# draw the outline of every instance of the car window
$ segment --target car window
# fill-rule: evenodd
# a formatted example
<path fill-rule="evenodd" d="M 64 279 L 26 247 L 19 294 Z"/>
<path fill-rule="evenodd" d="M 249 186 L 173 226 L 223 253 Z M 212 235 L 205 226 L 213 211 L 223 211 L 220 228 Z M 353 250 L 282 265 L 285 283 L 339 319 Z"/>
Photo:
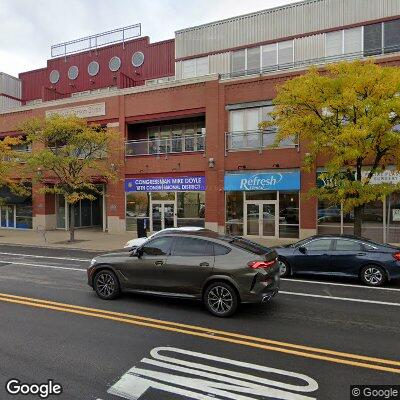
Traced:
<path fill-rule="evenodd" d="M 361 243 L 351 240 L 341 239 L 337 239 L 336 244 L 336 250 L 339 251 L 362 251 L 363 247 Z"/>
<path fill-rule="evenodd" d="M 315 239 L 317 240 L 313 240 L 303 246 L 309 251 L 321 251 L 330 250 L 332 240 L 330 239 Z"/>
<path fill-rule="evenodd" d="M 175 243 L 171 255 L 176 256 L 213 256 L 213 243 L 205 240 L 192 238 L 182 237 L 175 237 Z"/>
<path fill-rule="evenodd" d="M 270 252 L 271 250 L 270 249 L 259 244 L 243 238 L 239 237 L 234 237 L 229 243 L 234 246 L 242 249 L 254 254 L 261 255 L 263 255 Z"/>
<path fill-rule="evenodd" d="M 214 254 L 215 256 L 228 254 L 231 250 L 231 249 L 225 246 L 217 244 L 214 244 Z"/>
<path fill-rule="evenodd" d="M 144 245 L 142 248 L 143 253 L 147 255 L 155 255 L 153 256 L 165 255 L 169 254 L 171 247 L 173 239 L 172 237 L 159 237 L 153 240 L 152 240 Z"/>

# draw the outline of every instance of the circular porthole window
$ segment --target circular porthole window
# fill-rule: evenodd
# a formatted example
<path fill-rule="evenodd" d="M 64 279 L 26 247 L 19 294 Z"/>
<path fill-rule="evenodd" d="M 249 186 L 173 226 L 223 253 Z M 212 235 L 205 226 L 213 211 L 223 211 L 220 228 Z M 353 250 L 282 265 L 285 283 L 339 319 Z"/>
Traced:
<path fill-rule="evenodd" d="M 138 51 L 139 52 L 135 52 L 132 57 L 132 65 L 135 67 L 139 67 L 143 64 L 144 60 L 144 54 L 142 52 Z"/>
<path fill-rule="evenodd" d="M 68 77 L 70 80 L 74 80 L 78 77 L 79 73 L 79 70 L 77 66 L 71 66 L 68 71 Z"/>
<path fill-rule="evenodd" d="M 121 59 L 119 57 L 115 56 L 111 58 L 109 62 L 109 69 L 113 72 L 115 72 L 119 70 L 121 66 Z"/>
<path fill-rule="evenodd" d="M 52 84 L 56 84 L 59 80 L 60 78 L 60 74 L 58 70 L 52 70 L 49 76 L 49 79 Z"/>
<path fill-rule="evenodd" d="M 91 61 L 88 65 L 87 71 L 88 69 L 88 74 L 91 76 L 96 76 L 98 74 L 99 70 L 99 63 L 96 61 Z"/>

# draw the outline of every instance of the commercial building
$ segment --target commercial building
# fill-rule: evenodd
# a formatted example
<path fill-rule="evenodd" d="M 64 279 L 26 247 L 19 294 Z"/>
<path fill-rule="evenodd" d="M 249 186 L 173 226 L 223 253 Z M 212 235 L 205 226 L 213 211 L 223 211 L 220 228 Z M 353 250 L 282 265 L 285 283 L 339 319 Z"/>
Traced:
<path fill-rule="evenodd" d="M 21 73 L 18 79 L 2 74 L 0 78 L 0 136 L 21 134 L 15 129 L 22 120 L 35 116 L 43 117 L 52 113 L 72 114 L 120 131 L 125 150 L 121 156 L 120 183 L 104 185 L 104 196 L 94 202 L 82 201 L 76 211 L 77 226 L 98 226 L 110 232 L 136 230 L 137 217 L 146 217 L 150 231 L 172 226 L 199 225 L 218 231 L 239 234 L 258 239 L 268 238 L 295 239 L 321 232 L 352 232 L 352 214 L 344 215 L 340 209 L 306 197 L 304 193 L 317 184 L 317 173 L 324 169 L 321 162 L 311 173 L 301 170 L 302 160 L 308 149 L 301 143 L 288 141 L 273 149 L 268 147 L 274 140 L 276 129 L 259 130 L 258 123 L 269 118 L 277 85 L 306 71 L 310 65 L 321 65 L 343 59 L 364 59 L 372 56 L 380 63 L 397 66 L 400 62 L 400 2 L 396 0 L 307 0 L 296 3 L 177 31 L 173 39 L 151 44 L 149 37 L 140 37 L 139 25 L 51 47 L 53 56 L 42 69 Z M 42 225 L 48 229 L 65 228 L 68 224 L 68 211 L 64 199 L 40 194 L 34 186 L 31 199 L 10 198 L 8 205 L 0 209 L 2 227 L 23 227 L 18 222 L 24 218 L 24 228 Z M 400 195 L 396 194 L 385 200 L 366 206 L 364 235 L 380 241 L 400 242 Z M 398 182 L 400 175 L 395 171 L 374 178 Z M 119 34 L 121 40 L 111 44 L 115 39 Z"/>

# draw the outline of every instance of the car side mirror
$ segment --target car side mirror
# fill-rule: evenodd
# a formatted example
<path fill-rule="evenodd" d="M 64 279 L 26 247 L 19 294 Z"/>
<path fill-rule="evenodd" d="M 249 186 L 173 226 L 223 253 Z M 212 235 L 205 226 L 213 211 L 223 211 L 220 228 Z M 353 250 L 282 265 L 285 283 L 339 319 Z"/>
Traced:
<path fill-rule="evenodd" d="M 140 248 L 136 248 L 132 250 L 130 254 L 131 257 L 136 257 L 140 258 L 142 256 L 143 252 Z"/>
<path fill-rule="evenodd" d="M 305 254 L 307 253 L 307 249 L 303 246 L 300 246 L 298 249 L 300 253 Z"/>

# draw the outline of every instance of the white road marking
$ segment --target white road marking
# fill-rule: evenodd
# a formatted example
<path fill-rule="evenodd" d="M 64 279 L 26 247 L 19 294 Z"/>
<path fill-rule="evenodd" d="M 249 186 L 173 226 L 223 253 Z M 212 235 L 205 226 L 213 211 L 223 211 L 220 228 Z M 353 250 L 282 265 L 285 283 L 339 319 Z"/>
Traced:
<path fill-rule="evenodd" d="M 293 295 L 298 296 L 308 297 L 321 298 L 332 300 L 338 300 L 354 302 L 355 302 L 384 305 L 392 306 L 396 306 L 400 307 L 400 303 L 387 302 L 371 300 L 352 298 L 343 297 L 327 296 L 314 294 L 283 291 L 279 291 L 279 294 Z"/>
<path fill-rule="evenodd" d="M 28 266 L 45 268 L 56 269 L 68 270 L 77 271 L 86 271 L 86 269 L 82 268 L 73 268 L 57 266 L 52 265 L 40 264 L 25 263 L 19 262 L 14 262 L 4 261 L 4 263 L 9 264 L 15 265 L 19 265 Z M 1 263 L 2 263 L 1 259 L 0 262 Z"/>
<path fill-rule="evenodd" d="M 318 390 L 318 383 L 312 378 L 303 374 L 263 366 L 171 347 L 157 347 L 150 352 L 151 358 L 143 358 L 140 362 L 156 366 L 154 370 L 133 367 L 125 374 L 107 392 L 131 400 L 138 400 L 148 389 L 153 388 L 177 395 L 180 395 L 199 400 L 220 400 L 224 399 L 241 400 L 255 400 L 261 397 L 286 400 L 315 400 L 315 398 L 304 394 Z M 281 376 L 284 382 L 261 377 L 259 372 L 268 373 L 274 378 Z M 177 358 L 159 354 L 161 352 L 167 352 L 182 355 L 184 359 Z M 215 367 L 216 363 L 227 365 L 235 366 L 235 371 L 227 369 Z M 194 362 L 199 360 L 206 360 L 205 364 Z M 167 371 L 161 372 L 159 368 L 163 368 Z M 256 371 L 257 375 L 248 373 Z M 294 383 L 288 383 L 291 379 Z M 206 364 L 209 360 L 211 365 Z M 238 367 L 243 371 L 239 372 Z"/>
<path fill-rule="evenodd" d="M 400 291 L 400 288 L 396 288 L 376 287 L 366 286 L 355 284 L 347 284 L 330 282 L 320 281 L 303 280 L 299 279 L 285 278 L 281 278 L 279 279 L 283 281 L 298 282 L 304 283 L 319 284 L 326 285 L 341 286 L 365 289 L 376 289 L 381 290 L 396 291 Z"/>
<path fill-rule="evenodd" d="M 20 253 L 14 253 L 0 252 L 0 255 L 20 256 L 24 257 L 39 258 L 53 259 L 64 260 L 72 261 L 89 262 L 92 260 L 90 259 L 81 259 L 75 258 L 61 257 L 49 256 L 35 255 Z"/>

